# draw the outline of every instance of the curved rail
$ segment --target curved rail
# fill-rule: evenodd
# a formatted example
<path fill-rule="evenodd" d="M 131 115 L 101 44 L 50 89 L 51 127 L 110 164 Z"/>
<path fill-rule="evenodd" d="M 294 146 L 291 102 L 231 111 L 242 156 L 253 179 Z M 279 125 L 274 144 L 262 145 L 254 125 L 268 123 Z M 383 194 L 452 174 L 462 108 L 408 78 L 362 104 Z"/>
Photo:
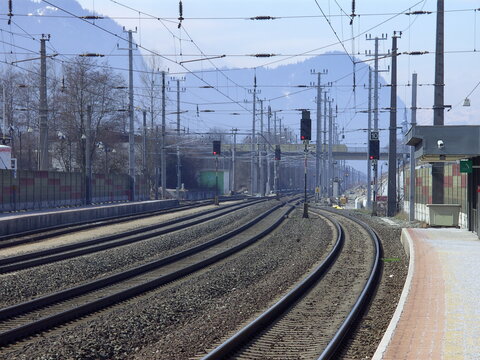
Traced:
<path fill-rule="evenodd" d="M 325 360 L 333 358 L 336 356 L 344 341 L 349 332 L 353 329 L 356 321 L 359 317 L 366 309 L 369 303 L 368 301 L 373 295 L 378 284 L 381 271 L 380 261 L 382 254 L 382 249 L 378 235 L 372 230 L 372 228 L 363 222 L 353 217 L 335 211 L 327 210 L 336 214 L 347 218 L 363 227 L 369 234 L 375 246 L 375 257 L 370 274 L 365 286 L 350 312 L 334 336 L 320 356 L 319 355 L 318 360 Z"/>
<path fill-rule="evenodd" d="M 218 347 L 202 358 L 202 360 L 210 360 L 223 359 L 231 353 L 264 329 L 280 316 L 298 300 L 326 273 L 341 251 L 344 241 L 344 234 L 343 230 L 337 221 L 331 219 L 337 230 L 337 240 L 332 250 L 327 256 L 324 261 L 320 264 L 305 278 L 293 289 L 281 299 L 266 311 Z"/>
<path fill-rule="evenodd" d="M 125 289 L 93 300 L 83 304 L 8 330 L 0 333 L 0 346 L 9 344 L 41 331 L 63 324 L 141 294 L 208 266 L 252 244 L 272 231 L 282 223 L 286 216 L 293 210 L 294 206 L 289 204 L 289 208 L 282 212 L 267 228 L 244 241 L 227 249 L 192 264 L 187 265 L 168 274 L 157 277 Z M 165 258 L 140 266 L 115 275 L 52 294 L 30 301 L 0 310 L 0 320 L 8 319 L 29 313 L 33 310 L 53 305 L 99 289 L 124 280 L 140 275 L 204 250 L 222 242 L 250 228 L 286 204 L 282 204 L 257 217 L 243 226 L 206 243 Z"/>

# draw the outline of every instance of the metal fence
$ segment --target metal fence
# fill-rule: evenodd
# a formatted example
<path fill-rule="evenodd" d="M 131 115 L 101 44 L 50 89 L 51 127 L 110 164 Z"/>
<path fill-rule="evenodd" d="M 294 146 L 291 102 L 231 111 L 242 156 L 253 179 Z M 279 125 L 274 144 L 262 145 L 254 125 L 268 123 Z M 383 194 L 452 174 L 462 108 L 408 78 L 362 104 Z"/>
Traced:
<path fill-rule="evenodd" d="M 24 171 L 0 170 L 0 212 L 41 209 L 49 208 L 79 206 L 86 204 L 86 185 L 84 173 L 42 171 Z M 92 174 L 92 203 L 124 202 L 131 200 L 131 187 L 130 177 L 125 174 Z M 135 192 L 137 201 L 150 200 L 150 191 L 146 178 L 138 175 L 135 180 Z"/>

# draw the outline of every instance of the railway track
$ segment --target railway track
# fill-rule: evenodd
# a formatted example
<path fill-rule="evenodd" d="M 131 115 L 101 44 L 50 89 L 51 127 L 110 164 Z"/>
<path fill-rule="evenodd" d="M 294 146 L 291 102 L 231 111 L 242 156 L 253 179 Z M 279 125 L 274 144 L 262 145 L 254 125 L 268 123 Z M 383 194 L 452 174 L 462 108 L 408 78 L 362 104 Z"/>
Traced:
<path fill-rule="evenodd" d="M 202 360 L 221 359 L 257 359 L 261 358 L 276 359 L 329 359 L 334 357 L 356 320 L 364 310 L 379 278 L 381 249 L 379 241 L 375 233 L 366 225 L 355 219 L 334 213 L 310 209 L 311 213 L 329 218 L 335 225 L 337 232 L 336 244 L 326 258 L 315 269 L 284 297 L 242 329 L 205 356 Z M 370 252 L 374 256 L 367 256 Z M 363 260 L 363 264 L 358 263 Z"/>
<path fill-rule="evenodd" d="M 280 204 L 235 230 L 197 246 L 165 258 L 154 261 L 135 268 L 82 285 L 9 307 L 0 310 L 0 346 L 4 346 L 25 338 L 29 336 L 87 315 L 146 292 L 199 270 L 237 252 L 246 247 L 268 234 L 281 224 L 284 219 L 293 209 L 293 205 Z"/>
<path fill-rule="evenodd" d="M 240 204 L 236 204 L 226 205 L 220 208 L 215 208 L 198 213 L 177 218 L 157 224 L 146 226 L 120 233 L 105 236 L 39 251 L 31 252 L 19 255 L 6 257 L 0 259 L 0 274 L 9 272 L 22 270 L 36 266 L 47 264 L 80 256 L 108 249 L 133 243 L 155 237 L 193 226 L 259 203 L 267 200 L 258 200 Z"/>
<path fill-rule="evenodd" d="M 64 224 L 41 229 L 31 230 L 19 233 L 14 233 L 7 235 L 0 236 L 0 249 L 12 247 L 24 244 L 47 239 L 53 237 L 104 226 L 113 225 L 160 215 L 173 213 L 186 210 L 198 208 L 212 204 L 212 201 L 202 201 L 197 203 L 180 205 L 173 208 L 143 212 L 131 215 L 119 215 L 96 221 L 84 221 L 72 224 Z M 257 200 L 249 200 L 253 201 Z"/>

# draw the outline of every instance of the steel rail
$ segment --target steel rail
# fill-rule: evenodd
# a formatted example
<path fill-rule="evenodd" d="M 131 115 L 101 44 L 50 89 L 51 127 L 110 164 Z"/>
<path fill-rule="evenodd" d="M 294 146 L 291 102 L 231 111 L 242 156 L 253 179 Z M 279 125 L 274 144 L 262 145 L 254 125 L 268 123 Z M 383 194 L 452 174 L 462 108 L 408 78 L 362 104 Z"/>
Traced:
<path fill-rule="evenodd" d="M 269 227 L 245 241 L 222 252 L 171 273 L 132 287 L 128 289 L 97 299 L 93 301 L 50 316 L 45 317 L 7 331 L 0 333 L 0 346 L 4 346 L 34 334 L 82 317 L 138 295 L 197 271 L 247 247 L 271 232 L 281 224 L 289 213 L 294 209 L 295 205 L 289 205 L 288 209 L 283 212 Z M 26 314 L 36 309 L 43 308 L 75 297 L 136 276 L 206 249 L 238 234 L 250 228 L 286 204 L 282 203 L 264 213 L 241 227 L 221 236 L 206 243 L 173 255 L 112 276 L 52 294 L 30 301 L 8 307 L 0 310 L 0 321 Z"/>
<path fill-rule="evenodd" d="M 7 235 L 0 236 L 0 249 L 16 246 L 23 244 L 47 239 L 53 237 L 102 226 L 136 220 L 154 216 L 176 212 L 195 208 L 209 205 L 213 202 L 209 201 L 192 204 L 181 205 L 169 208 L 156 210 L 145 211 L 134 214 L 124 215 L 119 215 L 108 217 L 103 217 L 98 220 L 89 220 L 58 225 L 9 234 Z"/>
<path fill-rule="evenodd" d="M 205 222 L 244 208 L 257 204 L 266 200 L 260 200 L 256 202 L 250 202 L 243 204 L 233 204 L 220 208 L 216 208 L 174 219 L 158 224 L 143 227 L 120 233 L 110 235 L 44 250 L 4 258 L 0 259 L 0 274 L 16 271 L 67 259 L 133 243 L 179 230 Z"/>
<path fill-rule="evenodd" d="M 317 283 L 330 268 L 340 253 L 344 243 L 344 234 L 343 230 L 337 221 L 331 219 L 337 230 L 337 239 L 333 248 L 322 263 L 320 264 L 305 278 L 293 289 L 262 314 L 250 323 L 215 349 L 202 358 L 202 360 L 211 360 L 224 359 L 230 354 L 263 330 L 277 319 L 283 314 L 310 289 Z"/>
<path fill-rule="evenodd" d="M 382 254 L 382 249 L 379 238 L 375 231 L 369 226 L 363 222 L 351 216 L 336 211 L 326 210 L 338 215 L 343 216 L 363 227 L 369 234 L 375 246 L 375 258 L 370 273 L 369 277 L 361 293 L 357 299 L 352 309 L 334 336 L 320 356 L 319 355 L 318 360 L 325 360 L 335 358 L 341 348 L 346 337 L 354 328 L 356 321 L 369 305 L 369 299 L 371 299 L 379 283 L 381 271 L 381 265 L 380 261 Z"/>

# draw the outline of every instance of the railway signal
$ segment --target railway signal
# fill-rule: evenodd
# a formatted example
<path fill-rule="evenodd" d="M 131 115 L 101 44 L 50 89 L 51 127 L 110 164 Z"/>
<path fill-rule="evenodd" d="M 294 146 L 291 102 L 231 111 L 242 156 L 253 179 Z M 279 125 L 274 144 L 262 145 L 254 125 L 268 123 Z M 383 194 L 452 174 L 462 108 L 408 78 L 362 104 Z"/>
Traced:
<path fill-rule="evenodd" d="M 275 150 L 275 160 L 281 160 L 281 152 L 280 145 L 276 145 Z"/>
<path fill-rule="evenodd" d="M 221 141 L 217 140 L 213 140 L 213 154 L 215 157 L 215 190 L 214 205 L 219 205 L 218 192 L 218 157 L 221 153 Z"/>
<path fill-rule="evenodd" d="M 300 130 L 301 140 L 311 140 L 311 124 L 310 111 L 306 110 L 302 110 L 301 126 Z"/>
<path fill-rule="evenodd" d="M 213 143 L 213 155 L 220 155 L 221 153 L 221 141 L 217 140 L 214 140 Z"/>
<path fill-rule="evenodd" d="M 370 139 L 369 142 L 369 159 L 372 160 L 379 160 L 379 154 L 380 156 L 379 147 L 379 140 Z"/>

